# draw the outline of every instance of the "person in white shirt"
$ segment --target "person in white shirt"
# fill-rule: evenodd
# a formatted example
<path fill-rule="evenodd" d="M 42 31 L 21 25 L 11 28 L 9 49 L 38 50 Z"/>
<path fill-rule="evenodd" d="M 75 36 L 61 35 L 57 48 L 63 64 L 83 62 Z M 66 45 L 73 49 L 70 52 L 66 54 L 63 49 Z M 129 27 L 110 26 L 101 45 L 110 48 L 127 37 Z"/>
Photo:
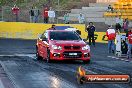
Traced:
<path fill-rule="evenodd" d="M 83 16 L 81 12 L 78 17 L 78 20 L 80 24 L 83 24 L 85 20 L 84 16 Z"/>
<path fill-rule="evenodd" d="M 48 12 L 49 21 L 50 23 L 54 23 L 55 21 L 54 22 L 55 16 L 55 11 L 52 10 L 52 7 L 50 7 L 50 10 Z"/>
<path fill-rule="evenodd" d="M 111 53 L 111 51 L 114 55 L 115 50 L 115 46 L 114 41 L 116 37 L 116 34 L 115 29 L 112 28 L 112 26 L 109 26 L 107 32 L 106 30 L 106 35 L 108 38 L 108 53 Z"/>

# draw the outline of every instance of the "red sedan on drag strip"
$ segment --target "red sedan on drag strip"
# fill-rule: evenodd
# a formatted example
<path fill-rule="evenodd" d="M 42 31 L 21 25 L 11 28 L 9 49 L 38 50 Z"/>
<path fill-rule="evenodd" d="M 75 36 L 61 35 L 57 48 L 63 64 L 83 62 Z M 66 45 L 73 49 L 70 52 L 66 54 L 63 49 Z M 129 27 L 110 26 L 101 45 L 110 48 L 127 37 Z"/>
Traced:
<path fill-rule="evenodd" d="M 41 36 L 41 37 L 38 38 L 36 46 L 36 55 L 38 60 L 43 59 L 47 61 L 47 62 L 51 62 L 53 60 L 59 60 L 57 61 L 64 60 L 81 60 L 85 63 L 89 63 L 90 61 L 90 49 L 89 45 L 86 44 L 81 38 L 78 34 L 78 33 L 74 31 L 62 30 L 48 30 L 44 32 Z"/>

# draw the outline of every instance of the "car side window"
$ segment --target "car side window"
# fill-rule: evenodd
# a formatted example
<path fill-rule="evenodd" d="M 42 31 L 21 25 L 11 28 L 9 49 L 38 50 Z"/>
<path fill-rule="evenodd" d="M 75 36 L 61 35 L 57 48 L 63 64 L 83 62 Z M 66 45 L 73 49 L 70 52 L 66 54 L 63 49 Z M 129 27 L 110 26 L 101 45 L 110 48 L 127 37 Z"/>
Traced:
<path fill-rule="evenodd" d="M 44 39 L 48 39 L 48 33 L 46 32 L 44 32 L 41 36 L 40 38 L 43 40 Z"/>

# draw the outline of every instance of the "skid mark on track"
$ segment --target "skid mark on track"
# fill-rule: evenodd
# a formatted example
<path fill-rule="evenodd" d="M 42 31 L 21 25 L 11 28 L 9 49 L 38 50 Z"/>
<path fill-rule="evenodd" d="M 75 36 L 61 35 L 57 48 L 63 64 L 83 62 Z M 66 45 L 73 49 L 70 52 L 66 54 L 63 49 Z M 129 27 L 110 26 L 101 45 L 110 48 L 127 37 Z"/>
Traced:
<path fill-rule="evenodd" d="M 53 69 L 57 69 L 69 72 L 69 71 L 75 73 L 76 72 L 75 68 L 70 67 L 66 66 L 63 66 L 59 64 L 52 64 L 51 62 L 50 66 L 47 62 L 46 64 L 42 63 L 41 63 L 37 61 L 32 60 L 32 59 L 33 59 L 37 58 L 35 56 L 35 54 L 16 54 L 12 55 L 0 55 L 1 56 L 7 56 L 14 57 L 12 56 L 26 57 L 24 56 L 31 58 L 31 62 L 32 61 L 33 61 L 33 63 L 37 64 L 39 66 L 44 69 L 46 68 Z M 93 68 L 99 70 L 97 69 L 104 71 L 110 71 L 111 73 L 114 72 L 118 73 L 122 73 L 123 72 L 119 72 L 119 71 L 108 68 L 102 67 L 103 66 L 98 67 L 98 65 L 96 66 L 95 64 Z M 84 66 L 86 69 L 86 71 L 92 74 L 99 74 L 95 71 L 89 70 L 87 66 L 85 64 Z M 121 86 L 122 85 L 116 84 L 112 84 L 114 87 L 119 88 L 125 88 Z M 108 85 L 105 84 L 100 84 L 106 86 Z M 74 66 L 77 66 L 75 67 L 79 66 L 75 64 Z"/>
<path fill-rule="evenodd" d="M 10 78 L 14 83 L 17 87 L 15 88 L 31 88 L 36 85 L 38 85 L 38 87 L 45 88 L 45 87 L 47 88 L 51 88 L 51 87 L 55 88 L 59 88 L 57 87 L 60 86 L 60 88 L 77 88 L 73 86 L 75 85 L 69 84 L 70 83 L 62 79 L 58 78 L 54 75 L 48 74 L 48 72 L 41 68 L 40 68 L 35 64 L 31 65 L 33 64 L 22 62 L 13 62 L 17 64 L 10 64 L 9 61 L 5 61 L 3 62 L 2 63 L 5 70 L 6 68 L 6 71 L 8 74 Z M 23 83 L 25 79 L 26 82 L 28 81 L 30 85 L 27 85 L 27 83 L 25 83 L 25 85 L 20 84 L 21 83 Z M 35 66 L 34 69 L 28 69 L 34 66 L 33 65 Z M 10 68 L 14 67 L 15 71 L 11 71 L 13 70 Z M 23 72 L 26 71 L 26 75 L 25 73 L 23 74 L 20 72 Z M 17 75 L 19 74 L 15 74 L 17 73 L 21 73 L 22 74 Z M 24 87 L 19 86 L 19 84 L 22 85 Z M 25 66 L 22 65 L 25 63 Z M 38 78 L 33 78 L 36 77 Z M 52 83 L 54 84 L 51 84 Z M 30 86 L 32 87 L 29 87 Z"/>

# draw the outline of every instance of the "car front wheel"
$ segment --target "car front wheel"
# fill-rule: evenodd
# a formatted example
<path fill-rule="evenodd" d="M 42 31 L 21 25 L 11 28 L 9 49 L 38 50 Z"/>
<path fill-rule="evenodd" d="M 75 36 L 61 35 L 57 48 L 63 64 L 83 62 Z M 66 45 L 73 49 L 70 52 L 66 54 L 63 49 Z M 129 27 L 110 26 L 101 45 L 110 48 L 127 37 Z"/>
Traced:
<path fill-rule="evenodd" d="M 48 48 L 47 53 L 47 57 L 46 62 L 49 63 L 51 62 L 50 57 L 50 50 Z"/>
<path fill-rule="evenodd" d="M 36 46 L 36 59 L 38 60 L 42 60 L 42 58 L 39 54 L 38 52 L 38 48 Z"/>

